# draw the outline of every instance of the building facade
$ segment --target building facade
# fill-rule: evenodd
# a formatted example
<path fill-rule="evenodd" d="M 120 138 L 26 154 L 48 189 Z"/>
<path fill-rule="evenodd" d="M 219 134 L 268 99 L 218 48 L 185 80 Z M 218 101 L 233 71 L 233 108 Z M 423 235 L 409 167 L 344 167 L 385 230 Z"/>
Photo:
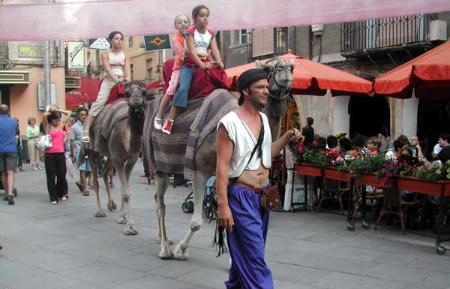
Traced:
<path fill-rule="evenodd" d="M 366 79 L 371 80 L 395 67 L 412 59 L 450 38 L 450 13 L 443 13 L 419 15 L 336 24 L 315 25 L 303 27 L 283 27 L 272 29 L 256 29 L 221 32 L 221 48 L 226 68 L 283 54 L 290 50 L 297 55 L 335 67 Z M 449 101 L 434 102 L 419 100 L 414 97 L 410 99 L 401 99 L 382 97 L 342 96 L 334 97 L 328 96 L 294 95 L 303 125 L 307 116 L 314 117 L 316 133 L 323 135 L 334 134 L 339 131 L 343 131 L 352 136 L 360 134 L 371 136 L 380 132 L 396 137 L 402 134 L 409 136 L 417 134 L 431 144 L 436 141 L 438 133 L 450 132 Z M 433 109 L 437 114 L 432 114 Z"/>

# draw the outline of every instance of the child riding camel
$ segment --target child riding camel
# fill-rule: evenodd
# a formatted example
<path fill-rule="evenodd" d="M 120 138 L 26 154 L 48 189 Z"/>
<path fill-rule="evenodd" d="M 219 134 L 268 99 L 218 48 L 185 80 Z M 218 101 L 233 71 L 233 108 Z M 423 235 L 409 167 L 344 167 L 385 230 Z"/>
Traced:
<path fill-rule="evenodd" d="M 188 95 L 193 75 L 196 68 L 200 68 L 205 70 L 209 70 L 214 65 L 221 69 L 224 67 L 213 31 L 207 28 L 209 16 L 209 9 L 204 5 L 199 5 L 193 9 L 192 14 L 194 25 L 187 29 L 185 36 L 188 54 L 183 63 L 180 70 L 180 85 L 174 97 L 168 118 L 162 127 L 162 131 L 168 134 L 171 134 L 174 120 L 179 110 L 187 108 L 188 99 Z M 212 62 L 209 53 L 210 50 L 214 62 Z"/>
<path fill-rule="evenodd" d="M 161 101 L 159 108 L 154 120 L 154 125 L 155 129 L 161 130 L 163 126 L 162 117 L 165 108 L 170 99 L 175 95 L 177 87 L 180 81 L 180 69 L 184 61 L 186 55 L 186 51 L 185 34 L 188 27 L 190 23 L 189 18 L 185 15 L 178 15 L 175 19 L 175 28 L 177 29 L 177 33 L 172 37 L 172 44 L 174 47 L 176 52 L 175 61 L 167 90 Z"/>

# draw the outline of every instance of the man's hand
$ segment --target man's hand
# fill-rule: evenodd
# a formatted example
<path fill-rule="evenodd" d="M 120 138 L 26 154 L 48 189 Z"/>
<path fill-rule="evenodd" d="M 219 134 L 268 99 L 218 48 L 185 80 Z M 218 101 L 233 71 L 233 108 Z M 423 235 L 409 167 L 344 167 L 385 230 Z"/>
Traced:
<path fill-rule="evenodd" d="M 219 206 L 217 212 L 219 225 L 229 231 L 232 231 L 234 224 L 233 217 L 230 209 L 228 205 L 222 205 L 224 206 Z"/>
<path fill-rule="evenodd" d="M 290 138 L 291 142 L 293 140 L 299 140 L 301 138 L 301 134 L 299 130 L 295 128 L 291 128 L 287 133 L 289 133 L 291 135 Z"/>

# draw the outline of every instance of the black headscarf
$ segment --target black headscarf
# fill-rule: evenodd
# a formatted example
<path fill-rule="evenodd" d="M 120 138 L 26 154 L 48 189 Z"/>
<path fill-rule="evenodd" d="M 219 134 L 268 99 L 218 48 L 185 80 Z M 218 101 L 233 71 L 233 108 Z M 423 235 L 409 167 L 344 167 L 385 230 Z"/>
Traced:
<path fill-rule="evenodd" d="M 255 69 L 250 69 L 241 74 L 241 75 L 237 81 L 237 86 L 236 84 L 237 91 L 241 93 L 241 95 L 239 99 L 239 105 L 241 105 L 242 104 L 244 100 L 242 92 L 244 89 L 250 87 L 251 84 L 258 81 L 263 79 L 267 79 L 267 74 L 263 69 L 259 69 L 257 68 Z"/>

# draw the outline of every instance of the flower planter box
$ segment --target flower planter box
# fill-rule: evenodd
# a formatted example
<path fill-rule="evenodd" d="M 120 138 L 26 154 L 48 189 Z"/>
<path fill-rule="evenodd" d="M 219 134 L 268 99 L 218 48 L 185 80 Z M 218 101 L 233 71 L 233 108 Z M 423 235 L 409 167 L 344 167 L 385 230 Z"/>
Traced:
<path fill-rule="evenodd" d="M 446 196 L 450 196 L 450 181 L 440 181 L 438 182 L 443 182 L 444 184 L 444 195 Z"/>
<path fill-rule="evenodd" d="M 393 180 L 386 180 L 386 178 L 382 178 L 378 179 L 375 174 L 361 174 L 355 178 L 355 184 L 360 185 L 368 185 L 373 186 L 379 188 L 392 188 L 393 184 Z"/>
<path fill-rule="evenodd" d="M 323 176 L 328 179 L 345 182 L 350 182 L 352 177 L 352 175 L 350 172 L 346 171 L 341 171 L 334 168 L 325 168 L 323 171 Z"/>
<path fill-rule="evenodd" d="M 408 190 L 408 191 L 430 195 L 440 196 L 443 191 L 445 196 L 450 196 L 450 181 L 430 181 L 414 177 L 399 177 L 397 180 L 397 185 L 399 190 Z"/>
<path fill-rule="evenodd" d="M 310 176 L 321 177 L 322 175 L 322 168 L 317 166 L 312 165 L 303 163 L 303 164 L 296 165 L 295 169 L 297 174 L 306 176 Z"/>

